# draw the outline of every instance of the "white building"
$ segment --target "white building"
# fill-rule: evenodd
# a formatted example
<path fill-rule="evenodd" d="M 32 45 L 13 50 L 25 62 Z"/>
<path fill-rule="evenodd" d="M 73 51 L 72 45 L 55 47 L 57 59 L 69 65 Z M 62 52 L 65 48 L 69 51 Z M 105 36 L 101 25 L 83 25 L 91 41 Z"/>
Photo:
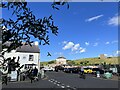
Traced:
<path fill-rule="evenodd" d="M 34 64 L 38 69 L 39 72 L 40 70 L 40 50 L 38 44 L 38 42 L 36 42 L 33 44 L 31 45 L 33 46 L 27 45 L 24 44 L 24 45 L 20 47 L 15 50 L 13 50 L 9 53 L 5 53 L 4 56 L 6 58 L 12 57 L 10 58 L 16 57 L 16 61 L 17 60 L 19 55 L 20 59 L 19 60 L 20 66 L 24 65 L 24 67 L 22 70 L 26 69 L 25 68 L 29 68 L 33 66 Z"/>
<path fill-rule="evenodd" d="M 66 58 L 64 57 L 58 57 L 56 60 L 56 64 L 58 65 L 67 64 L 66 62 Z"/>

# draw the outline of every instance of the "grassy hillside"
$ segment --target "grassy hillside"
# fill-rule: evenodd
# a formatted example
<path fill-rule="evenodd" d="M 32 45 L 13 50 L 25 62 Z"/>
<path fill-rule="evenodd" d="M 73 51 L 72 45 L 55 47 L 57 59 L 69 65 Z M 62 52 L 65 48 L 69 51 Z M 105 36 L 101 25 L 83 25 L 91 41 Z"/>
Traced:
<path fill-rule="evenodd" d="M 81 62 L 89 61 L 89 64 L 98 64 L 106 62 L 108 64 L 118 64 L 118 58 L 117 57 L 114 57 L 110 58 L 103 59 L 95 58 L 87 58 L 75 60 L 73 61 L 77 64 Z"/>
<path fill-rule="evenodd" d="M 52 61 L 44 62 L 40 62 L 41 66 L 42 65 L 54 64 L 55 62 L 55 60 L 50 60 Z"/>
<path fill-rule="evenodd" d="M 91 64 L 100 64 L 106 62 L 106 64 L 116 64 L 120 63 L 120 56 L 118 60 L 118 57 L 114 57 L 103 59 L 99 59 L 98 57 L 96 58 L 86 58 L 74 60 L 67 60 L 67 63 L 71 64 L 80 65 L 81 62 L 85 62 L 88 61 L 90 65 Z M 51 64 L 53 64 L 55 63 L 55 60 L 52 60 L 52 61 L 46 62 L 41 62 L 41 64 L 46 65 L 50 64 L 50 63 L 51 62 Z"/>

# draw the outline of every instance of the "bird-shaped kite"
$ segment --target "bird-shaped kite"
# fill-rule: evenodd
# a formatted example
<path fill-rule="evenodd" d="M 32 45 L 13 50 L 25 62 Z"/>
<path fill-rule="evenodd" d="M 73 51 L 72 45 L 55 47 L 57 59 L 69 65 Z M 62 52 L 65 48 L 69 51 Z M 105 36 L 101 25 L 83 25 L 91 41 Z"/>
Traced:
<path fill-rule="evenodd" d="M 48 52 L 47 56 L 51 56 L 52 55 Z"/>

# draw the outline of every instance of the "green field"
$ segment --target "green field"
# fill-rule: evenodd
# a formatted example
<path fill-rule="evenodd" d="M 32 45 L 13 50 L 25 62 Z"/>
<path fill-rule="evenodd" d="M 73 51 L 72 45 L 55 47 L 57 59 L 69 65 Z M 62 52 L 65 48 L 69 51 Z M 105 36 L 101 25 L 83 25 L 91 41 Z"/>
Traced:
<path fill-rule="evenodd" d="M 107 64 L 118 64 L 120 61 L 120 56 L 119 58 L 117 57 L 111 57 L 103 59 L 101 59 L 97 57 L 95 58 L 86 58 L 74 60 L 67 60 L 67 64 L 68 63 L 76 65 L 80 65 L 81 62 L 83 62 L 83 63 L 88 61 L 88 65 L 91 64 L 101 64 L 105 62 Z M 55 60 L 50 60 L 52 61 L 45 62 L 41 62 L 41 64 L 46 65 L 47 65 L 51 62 L 54 62 L 50 64 L 54 64 L 55 62 Z"/>
<path fill-rule="evenodd" d="M 96 58 L 87 58 L 75 60 L 73 61 L 77 64 L 79 64 L 81 62 L 89 61 L 89 64 L 100 64 L 106 62 L 106 64 L 118 64 L 118 58 L 117 57 L 113 57 L 111 58 L 102 59 Z"/>

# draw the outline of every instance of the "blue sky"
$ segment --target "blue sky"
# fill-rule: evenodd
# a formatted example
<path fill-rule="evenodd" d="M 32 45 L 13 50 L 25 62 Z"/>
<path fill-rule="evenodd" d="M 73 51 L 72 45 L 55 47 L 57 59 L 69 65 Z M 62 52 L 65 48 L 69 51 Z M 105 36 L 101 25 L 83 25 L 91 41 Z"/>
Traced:
<path fill-rule="evenodd" d="M 118 51 L 118 5 L 117 3 L 110 3 L 100 2 L 92 3 L 94 2 L 88 3 L 87 2 L 83 3 L 84 2 L 69 3 L 70 7 L 71 8 L 67 9 L 66 6 L 60 7 L 60 10 L 55 10 L 51 8 L 51 3 L 36 2 L 36 3 L 31 2 L 31 4 L 29 1 L 28 6 L 33 12 L 36 16 L 36 17 L 41 18 L 45 16 L 48 17 L 51 15 L 52 15 L 56 25 L 59 27 L 59 31 L 58 36 L 56 36 L 50 33 L 50 45 L 42 46 L 40 46 L 40 60 L 43 61 L 55 60 L 58 56 L 63 56 L 70 60 L 81 59 L 79 58 L 97 57 L 101 54 L 105 54 L 109 56 L 113 55 L 117 55 Z M 8 18 L 8 16 L 9 12 L 3 11 L 3 16 L 4 18 Z M 53 55 L 51 57 L 47 57 L 47 52 L 49 52 Z"/>

